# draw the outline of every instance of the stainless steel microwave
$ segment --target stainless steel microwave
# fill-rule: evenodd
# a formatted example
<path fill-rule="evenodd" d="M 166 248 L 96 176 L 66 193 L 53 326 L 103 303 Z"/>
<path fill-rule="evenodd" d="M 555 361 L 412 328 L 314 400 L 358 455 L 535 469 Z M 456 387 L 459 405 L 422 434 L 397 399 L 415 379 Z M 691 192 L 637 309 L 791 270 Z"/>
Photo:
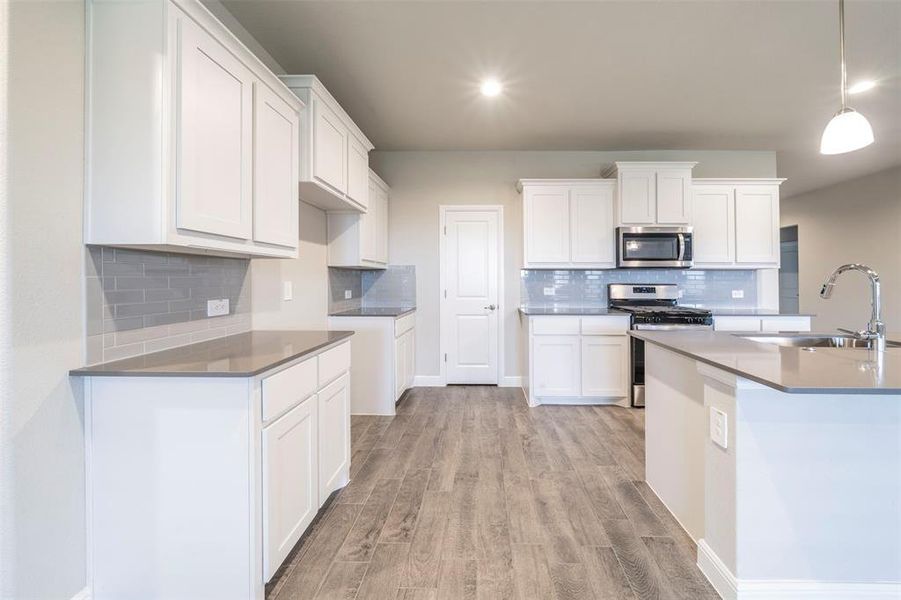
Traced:
<path fill-rule="evenodd" d="M 688 268 L 692 266 L 692 227 L 618 227 L 617 232 L 617 266 L 623 268 Z"/>

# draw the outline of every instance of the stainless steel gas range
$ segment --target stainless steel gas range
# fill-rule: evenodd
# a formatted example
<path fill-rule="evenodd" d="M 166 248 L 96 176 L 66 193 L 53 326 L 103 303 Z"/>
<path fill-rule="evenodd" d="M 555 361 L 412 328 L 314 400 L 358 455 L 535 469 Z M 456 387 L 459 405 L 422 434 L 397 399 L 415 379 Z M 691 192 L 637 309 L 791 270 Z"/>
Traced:
<path fill-rule="evenodd" d="M 682 306 L 678 305 L 679 289 L 677 284 L 608 284 L 608 304 L 610 308 L 626 312 L 631 315 L 631 329 L 643 330 L 711 329 L 713 325 L 712 313 L 708 310 Z M 644 406 L 644 341 L 631 338 L 631 366 L 632 406 Z"/>

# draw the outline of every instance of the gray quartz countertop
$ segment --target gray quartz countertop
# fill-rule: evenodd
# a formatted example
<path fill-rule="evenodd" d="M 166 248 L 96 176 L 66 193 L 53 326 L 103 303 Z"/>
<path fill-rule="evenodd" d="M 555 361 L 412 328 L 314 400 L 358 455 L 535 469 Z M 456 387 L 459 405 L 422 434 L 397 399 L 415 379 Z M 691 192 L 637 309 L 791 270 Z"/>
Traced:
<path fill-rule="evenodd" d="M 330 313 L 329 317 L 401 317 L 416 311 L 416 307 L 363 307 L 354 309 Z"/>
<path fill-rule="evenodd" d="M 833 348 L 815 348 L 813 352 L 797 347 L 784 347 L 773 344 L 755 342 L 731 333 L 710 331 L 641 331 L 631 330 L 630 335 L 642 340 L 766 386 L 788 393 L 819 394 L 901 394 L 901 348 L 888 348 L 879 359 L 879 353 L 865 349 Z M 889 334 L 888 340 L 901 340 L 901 334 Z"/>
<path fill-rule="evenodd" d="M 796 316 L 805 317 L 812 317 L 817 315 L 812 313 L 796 312 L 781 312 L 777 309 L 751 308 L 709 308 L 714 316 L 750 316 L 754 317 L 759 316 L 794 317 Z"/>
<path fill-rule="evenodd" d="M 189 377 L 252 377 L 298 358 L 316 353 L 326 347 L 346 339 L 353 335 L 352 331 L 281 331 L 253 331 L 188 345 L 146 355 L 75 369 L 69 373 L 74 376 L 126 376 Z"/>
<path fill-rule="evenodd" d="M 564 315 L 577 316 L 582 315 L 586 316 L 603 315 L 626 315 L 627 313 L 613 309 L 609 309 L 606 307 L 568 307 L 564 306 L 546 307 L 538 307 L 520 306 L 519 310 L 522 314 L 532 316 L 555 315 Z"/>

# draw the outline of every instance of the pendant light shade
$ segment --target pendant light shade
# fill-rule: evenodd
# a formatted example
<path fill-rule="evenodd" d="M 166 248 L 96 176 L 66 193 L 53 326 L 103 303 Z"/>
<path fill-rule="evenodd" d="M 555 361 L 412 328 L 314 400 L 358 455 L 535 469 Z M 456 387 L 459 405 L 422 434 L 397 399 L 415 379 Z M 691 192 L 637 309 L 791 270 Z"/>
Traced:
<path fill-rule="evenodd" d="M 846 103 L 847 87 L 847 79 L 845 57 L 844 8 L 844 0 L 839 0 L 840 51 L 841 63 L 841 108 L 833 117 L 826 126 L 821 139 L 820 152 L 827 155 L 846 153 L 868 146 L 874 142 L 873 130 L 868 121 L 863 115 L 848 107 Z"/>
<path fill-rule="evenodd" d="M 843 108 L 829 122 L 824 130 L 821 141 L 820 152 L 827 155 L 846 153 L 868 146 L 874 142 L 873 132 L 869 122 L 862 114 L 850 108 Z"/>

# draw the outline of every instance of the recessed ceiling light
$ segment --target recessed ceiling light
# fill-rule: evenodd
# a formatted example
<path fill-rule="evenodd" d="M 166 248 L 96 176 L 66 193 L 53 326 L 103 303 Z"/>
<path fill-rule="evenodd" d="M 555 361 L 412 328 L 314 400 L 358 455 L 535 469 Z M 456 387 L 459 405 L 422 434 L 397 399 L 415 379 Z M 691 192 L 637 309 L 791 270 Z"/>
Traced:
<path fill-rule="evenodd" d="M 481 92 L 484 96 L 491 97 L 498 96 L 502 90 L 502 86 L 500 82 L 495 79 L 485 79 L 481 84 Z"/>
<path fill-rule="evenodd" d="M 857 94 L 862 93 L 868 91 L 872 89 L 876 86 L 876 81 L 872 80 L 863 80 L 856 83 L 848 88 L 848 94 Z"/>

